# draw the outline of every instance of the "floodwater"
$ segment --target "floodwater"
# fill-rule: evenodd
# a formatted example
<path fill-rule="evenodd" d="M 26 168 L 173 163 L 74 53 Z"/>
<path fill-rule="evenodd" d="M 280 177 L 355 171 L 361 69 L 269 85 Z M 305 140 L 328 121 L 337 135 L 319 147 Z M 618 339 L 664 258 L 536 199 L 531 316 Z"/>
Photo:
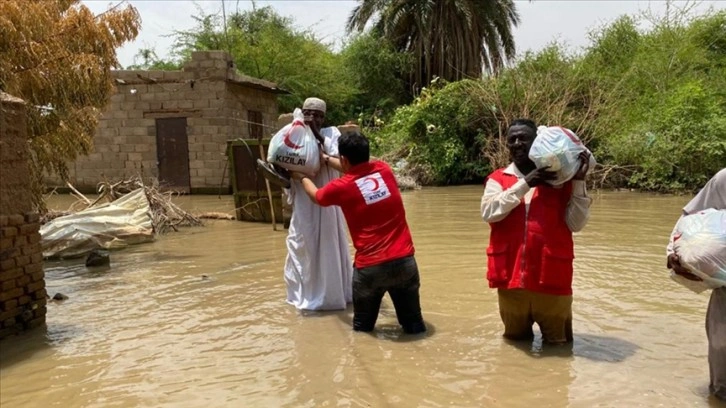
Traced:
<path fill-rule="evenodd" d="M 664 250 L 670 230 L 687 198 L 628 193 L 595 193 L 591 219 L 585 230 L 576 235 L 574 322 L 574 350 L 542 348 L 540 340 L 528 345 L 509 344 L 502 339 L 495 292 L 488 288 L 484 275 L 488 228 L 478 216 L 481 187 L 427 188 L 404 196 L 421 272 L 423 313 L 431 331 L 425 337 L 405 337 L 398 330 L 390 300 L 386 298 L 375 335 L 351 332 L 351 312 L 301 313 L 286 304 L 282 270 L 285 254 L 285 231 L 273 232 L 270 225 L 210 220 L 208 226 L 169 234 L 154 242 L 112 254 L 112 268 L 102 272 L 88 272 L 81 260 L 45 263 L 48 294 L 59 292 L 70 296 L 65 302 L 49 302 L 46 328 L 0 342 L 0 404 L 2 408 L 21 407 L 462 407 L 723 407 L 707 395 L 708 371 L 704 318 L 708 298 L 674 284 L 664 268 Z M 208 211 L 231 211 L 231 197 L 196 196 L 179 199 L 187 209 Z"/>

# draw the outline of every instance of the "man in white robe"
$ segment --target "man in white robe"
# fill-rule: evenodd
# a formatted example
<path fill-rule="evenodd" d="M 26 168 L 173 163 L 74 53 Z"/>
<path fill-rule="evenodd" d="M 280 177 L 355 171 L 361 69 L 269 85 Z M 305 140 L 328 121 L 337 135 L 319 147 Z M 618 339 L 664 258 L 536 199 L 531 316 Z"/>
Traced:
<path fill-rule="evenodd" d="M 322 207 L 315 205 L 305 193 L 299 181 L 292 180 L 288 198 L 293 207 L 288 236 L 286 242 L 288 250 L 284 271 L 284 276 L 287 287 L 287 301 L 298 309 L 309 310 L 338 310 L 345 309 L 347 304 L 352 302 L 352 284 L 353 268 L 348 245 L 346 223 L 339 207 Z M 325 119 L 326 103 L 318 98 L 307 98 L 303 105 L 304 118 L 326 154 L 332 156 L 338 156 L 338 139 L 341 135 L 337 127 L 322 127 Z M 322 186 L 341 175 L 322 161 L 320 170 L 314 178 L 316 184 Z"/>

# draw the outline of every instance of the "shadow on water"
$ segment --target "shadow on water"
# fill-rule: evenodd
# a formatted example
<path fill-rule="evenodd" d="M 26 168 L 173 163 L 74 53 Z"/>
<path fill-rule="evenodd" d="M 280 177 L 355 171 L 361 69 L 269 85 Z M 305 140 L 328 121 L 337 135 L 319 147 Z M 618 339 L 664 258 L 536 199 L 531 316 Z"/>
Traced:
<path fill-rule="evenodd" d="M 599 362 L 619 363 L 634 355 L 639 348 L 636 344 L 615 337 L 589 334 L 575 334 L 573 343 L 558 345 L 543 343 L 540 335 L 538 334 L 533 341 L 516 341 L 504 339 L 504 342 L 518 349 L 527 355 L 538 358 L 558 357 L 563 358 L 568 358 L 577 357 Z"/>
<path fill-rule="evenodd" d="M 633 356 L 639 348 L 639 346 L 630 342 L 616 337 L 588 334 L 575 334 L 574 339 L 574 356 L 580 357 L 595 361 L 604 362 L 611 362 L 615 363 L 624 361 L 628 358 Z"/>

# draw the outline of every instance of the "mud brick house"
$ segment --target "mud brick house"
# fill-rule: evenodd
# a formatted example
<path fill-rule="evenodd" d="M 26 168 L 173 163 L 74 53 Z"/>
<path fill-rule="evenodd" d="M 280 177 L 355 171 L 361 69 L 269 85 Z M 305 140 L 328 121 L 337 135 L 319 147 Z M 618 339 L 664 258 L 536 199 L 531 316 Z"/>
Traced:
<path fill-rule="evenodd" d="M 270 82 L 242 75 L 237 72 L 230 55 L 222 51 L 193 52 L 191 60 L 179 71 L 113 70 L 117 90 L 102 115 L 94 140 L 94 148 L 91 153 L 70 164 L 70 182 L 82 192 L 93 192 L 103 176 L 112 181 L 139 174 L 157 177 L 162 184 L 180 192 L 203 193 L 218 193 L 222 184 L 229 193 L 229 172 L 225 177 L 226 154 L 226 142 L 231 139 L 256 139 L 262 136 L 267 137 L 274 132 L 278 116 L 277 96 L 286 92 Z M 50 186 L 60 185 L 56 179 L 48 181 Z"/>

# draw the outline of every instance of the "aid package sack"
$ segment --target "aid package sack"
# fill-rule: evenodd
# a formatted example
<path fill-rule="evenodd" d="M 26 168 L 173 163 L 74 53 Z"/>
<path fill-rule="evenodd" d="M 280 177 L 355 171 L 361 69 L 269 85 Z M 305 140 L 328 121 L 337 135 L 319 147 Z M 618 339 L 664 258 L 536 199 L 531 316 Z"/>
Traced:
<path fill-rule="evenodd" d="M 554 127 L 540 126 L 537 131 L 537 135 L 532 145 L 529 153 L 529 157 L 535 164 L 537 168 L 548 167 L 551 171 L 555 171 L 557 175 L 555 179 L 547 182 L 552 185 L 560 185 L 572 179 L 580 167 L 579 154 L 584 151 L 588 152 L 590 160 L 590 170 L 597 164 L 593 156 L 580 140 L 578 136 L 570 130 L 562 127 Z"/>
<path fill-rule="evenodd" d="M 312 174 L 317 173 L 320 167 L 320 155 L 317 144 L 317 141 L 309 127 L 304 122 L 304 117 L 301 110 L 298 108 L 293 111 L 293 122 L 285 126 L 272 137 L 268 151 L 267 161 L 291 171 L 297 171 Z"/>
<path fill-rule="evenodd" d="M 676 226 L 673 249 L 675 253 L 679 258 L 681 265 L 687 268 L 693 274 L 703 279 L 703 288 L 713 288 L 726 286 L 726 210 L 707 209 L 681 218 Z"/>

